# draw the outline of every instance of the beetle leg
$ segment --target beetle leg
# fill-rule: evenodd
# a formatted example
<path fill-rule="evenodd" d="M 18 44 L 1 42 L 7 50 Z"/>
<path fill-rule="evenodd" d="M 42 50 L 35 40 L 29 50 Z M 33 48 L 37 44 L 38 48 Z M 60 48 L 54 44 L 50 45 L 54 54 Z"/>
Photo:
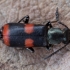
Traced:
<path fill-rule="evenodd" d="M 50 44 L 46 46 L 46 47 L 49 51 L 51 46 L 52 48 L 52 44 Z"/>
<path fill-rule="evenodd" d="M 50 26 L 48 27 L 52 28 L 52 25 L 50 21 L 48 21 L 46 25 L 46 26 Z"/>
<path fill-rule="evenodd" d="M 34 49 L 32 48 L 25 48 L 28 50 L 33 53 L 34 53 Z"/>
<path fill-rule="evenodd" d="M 29 16 L 28 15 L 22 18 L 22 19 L 17 22 L 19 23 L 23 21 L 26 25 L 29 21 Z"/>
<path fill-rule="evenodd" d="M 46 48 L 49 50 L 49 46 L 47 44 Z"/>
<path fill-rule="evenodd" d="M 58 7 L 56 10 L 55 16 L 56 14 L 56 21 L 48 21 L 46 25 L 49 26 L 50 26 L 51 29 L 52 25 L 51 23 L 53 23 L 58 22 L 59 24 L 59 16 Z"/>

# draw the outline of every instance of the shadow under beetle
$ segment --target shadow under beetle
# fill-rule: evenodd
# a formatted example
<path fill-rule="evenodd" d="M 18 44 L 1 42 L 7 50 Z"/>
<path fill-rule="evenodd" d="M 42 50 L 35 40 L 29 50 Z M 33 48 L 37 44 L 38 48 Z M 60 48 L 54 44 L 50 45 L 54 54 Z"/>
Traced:
<path fill-rule="evenodd" d="M 27 23 L 29 22 L 29 16 L 28 15 L 24 17 L 17 23 L 9 23 L 4 25 L 1 29 L 0 33 L 0 37 L 6 45 L 12 47 L 16 47 L 17 49 L 17 47 L 21 48 L 25 47 L 26 48 L 32 52 L 34 52 L 33 46 L 34 48 L 34 46 L 37 47 L 41 47 L 42 46 L 47 48 L 48 49 L 53 45 L 58 44 L 62 42 L 66 45 L 64 46 L 55 52 L 48 56 L 49 57 L 53 55 L 57 52 L 63 48 L 69 43 L 70 39 L 70 29 L 65 25 L 61 22 L 59 20 L 59 16 L 58 9 L 57 7 L 56 14 L 56 21 L 51 21 L 53 22 L 50 21 L 46 22 L 46 25 L 39 25 L 31 24 Z M 52 22 L 53 23 L 56 22 L 57 22 L 62 25 L 65 26 L 64 30 L 62 30 L 59 28 L 55 28 L 52 26 Z"/>

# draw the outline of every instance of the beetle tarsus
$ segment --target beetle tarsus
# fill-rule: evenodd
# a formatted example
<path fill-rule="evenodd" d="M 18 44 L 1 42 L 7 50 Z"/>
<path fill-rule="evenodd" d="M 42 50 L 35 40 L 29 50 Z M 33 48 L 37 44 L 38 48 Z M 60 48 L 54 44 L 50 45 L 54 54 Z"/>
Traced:
<path fill-rule="evenodd" d="M 32 48 L 25 48 L 28 50 L 33 53 L 34 53 L 34 49 Z"/>
<path fill-rule="evenodd" d="M 29 16 L 28 15 L 24 17 L 20 20 L 19 20 L 18 24 L 19 23 L 23 21 L 26 25 L 29 21 Z"/>

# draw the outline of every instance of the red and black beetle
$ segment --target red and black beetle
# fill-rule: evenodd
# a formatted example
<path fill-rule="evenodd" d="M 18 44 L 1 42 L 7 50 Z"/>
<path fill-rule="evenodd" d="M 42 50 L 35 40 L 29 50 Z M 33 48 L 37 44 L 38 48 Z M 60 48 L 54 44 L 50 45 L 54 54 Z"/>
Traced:
<path fill-rule="evenodd" d="M 31 48 L 35 46 L 37 47 L 42 46 L 47 46 L 46 38 L 47 32 L 48 28 L 47 30 L 47 24 L 46 26 L 42 25 L 29 24 L 28 22 L 29 20 L 29 16 L 25 16 L 24 18 L 17 23 L 10 23 L 6 24 L 2 27 L 1 38 L 2 38 L 4 43 L 8 46 L 14 47 L 18 47 L 23 48 L 24 46 L 28 49 L 29 49 L 33 52 L 35 51 Z M 24 21 L 25 24 L 21 23 L 21 21 Z"/>
<path fill-rule="evenodd" d="M 50 22 L 50 21 L 45 24 L 47 25 L 39 25 L 31 24 L 27 23 L 29 22 L 29 16 L 26 16 L 21 19 L 18 23 L 8 23 L 3 26 L 0 32 L 0 37 L 6 45 L 12 47 L 16 47 L 23 48 L 24 46 L 32 52 L 34 52 L 33 46 L 34 48 L 34 46 L 37 47 L 41 47 L 42 46 L 47 48 L 48 50 L 50 46 L 54 44 L 58 44 L 62 42 L 67 45 L 69 43 L 70 39 L 69 34 L 70 36 L 70 31 L 68 27 L 59 21 L 59 17 L 58 8 L 56 11 L 56 21 L 55 22 L 59 22 L 57 23 L 61 24 L 66 27 L 65 30 L 62 31 L 60 28 L 54 28 L 51 23 L 52 23 L 55 21 Z M 22 22 L 23 20 L 24 24 L 20 22 Z"/>

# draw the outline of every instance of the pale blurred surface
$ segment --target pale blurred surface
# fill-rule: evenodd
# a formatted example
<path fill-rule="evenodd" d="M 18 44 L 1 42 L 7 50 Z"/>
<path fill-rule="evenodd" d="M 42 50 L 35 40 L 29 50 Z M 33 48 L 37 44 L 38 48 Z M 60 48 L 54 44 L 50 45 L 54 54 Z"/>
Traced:
<path fill-rule="evenodd" d="M 9 22 L 18 22 L 23 16 L 28 15 L 30 16 L 30 21 L 28 22 L 35 24 L 44 24 L 43 22 L 50 20 L 55 20 L 55 12 L 57 7 L 59 8 L 60 18 L 60 20 L 70 28 L 70 0 L 0 0 L 0 28 L 5 24 Z M 35 53 L 32 53 L 25 49 L 23 50 L 17 50 L 13 48 L 10 48 L 6 46 L 0 41 L 0 70 L 70 70 L 70 51 L 68 50 L 70 46 L 68 44 L 68 47 L 64 49 L 47 60 L 41 60 L 43 56 L 44 57 L 48 55 L 58 49 L 62 46 L 62 44 L 58 46 L 58 45 L 53 47 L 50 51 L 46 50 L 46 48 L 33 48 L 35 49 Z M 55 22 L 54 26 L 58 27 L 62 27 L 61 25 L 57 25 Z"/>

